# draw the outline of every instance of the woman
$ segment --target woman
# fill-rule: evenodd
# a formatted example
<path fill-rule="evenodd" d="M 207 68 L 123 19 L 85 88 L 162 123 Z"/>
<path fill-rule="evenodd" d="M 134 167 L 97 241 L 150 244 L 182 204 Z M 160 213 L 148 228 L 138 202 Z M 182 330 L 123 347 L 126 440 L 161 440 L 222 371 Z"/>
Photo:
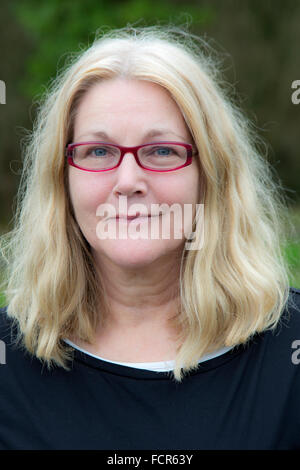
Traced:
<path fill-rule="evenodd" d="M 1 367 L 0 414 L 0 447 L 8 449 L 299 449 L 300 393 L 300 372 L 292 358 L 294 340 L 300 339 L 300 290 L 289 288 L 288 269 L 281 252 L 284 203 L 279 189 L 257 148 L 257 141 L 249 123 L 226 96 L 211 55 L 200 51 L 186 32 L 155 27 L 112 31 L 98 40 L 59 75 L 43 104 L 26 153 L 15 228 L 3 248 L 7 262 L 6 307 L 1 314 L 1 339 L 6 343 L 6 364 Z"/>

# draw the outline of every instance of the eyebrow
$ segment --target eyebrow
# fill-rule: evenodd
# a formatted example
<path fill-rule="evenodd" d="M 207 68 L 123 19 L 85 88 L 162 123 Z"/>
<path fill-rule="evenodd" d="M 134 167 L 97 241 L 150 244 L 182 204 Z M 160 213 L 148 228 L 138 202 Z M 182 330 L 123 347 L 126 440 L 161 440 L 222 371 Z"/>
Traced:
<path fill-rule="evenodd" d="M 165 129 L 161 128 L 162 129 L 152 129 L 145 133 L 144 138 L 145 139 L 151 138 L 159 136 L 168 134 L 172 134 L 178 137 L 184 141 L 187 139 L 169 129 Z M 94 131 L 92 132 L 85 135 L 87 135 L 93 138 L 100 138 L 108 141 L 112 141 L 115 139 L 111 139 L 107 133 L 103 131 Z M 81 135 L 78 139 L 79 139 L 83 138 L 82 137 Z"/>

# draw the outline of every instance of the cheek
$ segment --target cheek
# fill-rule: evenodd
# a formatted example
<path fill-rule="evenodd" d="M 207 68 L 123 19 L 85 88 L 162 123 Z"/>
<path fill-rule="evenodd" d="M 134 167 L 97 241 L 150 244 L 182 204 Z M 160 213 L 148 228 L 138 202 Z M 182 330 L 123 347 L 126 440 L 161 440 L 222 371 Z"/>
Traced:
<path fill-rule="evenodd" d="M 81 217 L 85 214 L 94 214 L 96 217 L 96 211 L 97 207 L 100 203 L 104 202 L 107 196 L 108 192 L 108 188 L 106 188 L 106 185 L 100 184 L 99 179 L 90 175 L 78 174 L 70 171 L 69 178 L 69 188 L 71 201 L 73 205 L 74 210 L 76 217 Z"/>
<path fill-rule="evenodd" d="M 200 202 L 201 198 L 201 179 L 200 172 L 198 166 L 195 161 L 194 161 L 190 168 L 189 167 L 190 171 L 185 180 L 185 194 L 186 194 L 189 201 L 188 202 L 195 204 Z"/>
<path fill-rule="evenodd" d="M 159 199 L 161 202 L 165 202 L 171 205 L 173 203 L 186 204 L 190 203 L 193 204 L 198 202 L 199 190 L 199 177 L 197 172 L 191 172 L 191 173 L 177 177 L 168 182 L 161 180 L 157 186 L 157 195 L 159 195 Z"/>
<path fill-rule="evenodd" d="M 99 184 L 99 182 L 95 178 L 91 178 L 92 175 L 88 175 L 90 177 L 83 177 L 87 175 L 82 174 L 69 173 L 69 190 L 71 203 L 73 207 L 75 218 L 87 242 L 92 246 L 96 246 L 97 242 L 96 230 L 97 222 L 97 218 L 96 214 L 97 208 L 101 203 L 105 201 L 106 195 L 106 188 Z"/>

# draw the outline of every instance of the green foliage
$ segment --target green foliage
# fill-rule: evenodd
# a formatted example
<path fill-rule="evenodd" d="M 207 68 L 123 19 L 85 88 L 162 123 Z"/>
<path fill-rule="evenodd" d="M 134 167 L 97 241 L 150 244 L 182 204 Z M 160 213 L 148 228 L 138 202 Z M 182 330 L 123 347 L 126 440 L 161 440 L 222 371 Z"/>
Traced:
<path fill-rule="evenodd" d="M 287 245 L 285 249 L 286 257 L 291 265 L 291 266 L 296 267 L 299 265 L 300 255 L 300 243 L 292 242 Z"/>
<path fill-rule="evenodd" d="M 290 285 L 294 287 L 300 288 L 300 243 L 299 241 L 297 242 L 296 241 L 288 243 L 284 249 L 286 259 L 287 259 L 291 269 L 292 275 L 290 281 Z"/>
<path fill-rule="evenodd" d="M 0 308 L 4 307 L 6 305 L 5 298 L 4 294 L 0 292 Z"/>
<path fill-rule="evenodd" d="M 28 0 L 24 2 L 18 2 L 14 4 L 14 13 L 23 27 L 30 33 L 36 49 L 27 63 L 27 75 L 22 84 L 23 92 L 30 98 L 43 92 L 45 84 L 57 74 L 57 63 L 59 68 L 63 66 L 62 60 L 70 53 L 76 52 L 92 43 L 97 33 L 112 28 L 120 28 L 129 24 L 137 26 L 145 26 L 159 23 L 164 24 L 172 23 L 177 25 L 192 21 L 198 24 L 208 24 L 214 19 L 214 11 L 208 6 L 199 6 L 192 1 L 156 0 L 102 0 L 68 1 L 55 0 L 44 2 L 36 0 Z"/>
<path fill-rule="evenodd" d="M 35 111 L 32 101 L 36 101 L 55 77 L 58 71 L 63 68 L 69 55 L 85 49 L 104 31 L 129 25 L 136 26 L 149 26 L 155 24 L 189 25 L 189 30 L 193 33 L 212 40 L 213 46 L 224 58 L 224 77 L 240 97 L 240 105 L 253 122 L 256 129 L 267 145 L 262 151 L 279 176 L 283 187 L 290 200 L 300 200 L 299 118 L 300 107 L 291 102 L 291 83 L 299 78 L 300 58 L 298 47 L 300 40 L 300 2 L 293 0 L 274 0 L 270 1 L 252 0 L 227 0 L 223 2 L 219 0 L 46 0 L 11 0 L 0 2 L 1 79 L 7 84 L 7 104 L 0 107 L 0 224 L 6 227 L 13 214 L 13 201 L 18 189 L 20 165 L 14 163 L 21 160 L 20 141 L 24 129 L 31 129 Z"/>

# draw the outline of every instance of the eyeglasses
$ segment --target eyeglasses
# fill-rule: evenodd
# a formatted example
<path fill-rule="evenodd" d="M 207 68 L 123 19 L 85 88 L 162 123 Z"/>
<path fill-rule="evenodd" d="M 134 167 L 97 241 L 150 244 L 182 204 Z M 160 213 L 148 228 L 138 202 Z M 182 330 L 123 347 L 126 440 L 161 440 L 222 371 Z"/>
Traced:
<path fill-rule="evenodd" d="M 151 171 L 161 172 L 177 170 L 192 164 L 193 146 L 190 144 L 175 142 L 155 142 L 133 147 L 125 147 L 113 144 L 102 142 L 81 142 L 79 143 L 71 143 L 66 146 L 66 154 L 69 164 L 81 170 L 97 172 L 110 170 L 118 167 L 121 163 L 126 153 L 132 153 L 138 165 L 142 168 Z"/>

